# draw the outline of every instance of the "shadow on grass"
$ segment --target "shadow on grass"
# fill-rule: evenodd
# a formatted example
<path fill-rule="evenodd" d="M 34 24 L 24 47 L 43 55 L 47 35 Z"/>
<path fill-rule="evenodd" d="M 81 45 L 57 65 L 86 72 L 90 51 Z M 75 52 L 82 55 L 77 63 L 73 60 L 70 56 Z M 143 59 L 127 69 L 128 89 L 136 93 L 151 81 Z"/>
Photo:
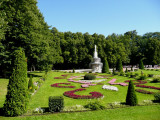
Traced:
<path fill-rule="evenodd" d="M 32 76 L 33 77 L 42 77 L 42 75 L 36 75 L 32 73 L 29 73 L 27 74 L 29 78 L 31 74 Z"/>
<path fill-rule="evenodd" d="M 4 116 L 3 112 L 3 108 L 0 108 L 0 116 Z"/>

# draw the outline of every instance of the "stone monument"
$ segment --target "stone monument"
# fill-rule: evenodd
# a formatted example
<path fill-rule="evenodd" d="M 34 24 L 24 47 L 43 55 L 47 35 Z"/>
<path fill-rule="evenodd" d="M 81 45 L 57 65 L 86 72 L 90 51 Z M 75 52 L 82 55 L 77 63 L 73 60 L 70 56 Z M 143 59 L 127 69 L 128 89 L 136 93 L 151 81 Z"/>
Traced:
<path fill-rule="evenodd" d="M 101 73 L 102 71 L 103 63 L 101 63 L 101 59 L 99 58 L 98 57 L 97 48 L 96 50 L 96 46 L 95 44 L 95 49 L 93 58 L 90 64 L 89 65 L 92 70 L 93 73 L 97 73 L 95 72 Z"/>

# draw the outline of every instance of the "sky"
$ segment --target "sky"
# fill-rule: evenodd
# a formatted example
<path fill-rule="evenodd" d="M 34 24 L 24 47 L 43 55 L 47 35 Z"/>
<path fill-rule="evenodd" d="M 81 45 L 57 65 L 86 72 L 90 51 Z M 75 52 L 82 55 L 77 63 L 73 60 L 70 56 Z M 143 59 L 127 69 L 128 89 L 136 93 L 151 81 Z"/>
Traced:
<path fill-rule="evenodd" d="M 98 34 L 102 34 L 106 36 L 110 35 L 113 33 L 119 34 L 123 34 L 128 31 L 136 30 L 138 33 L 138 35 L 144 35 L 145 33 L 152 32 L 160 32 L 160 0 L 38 0 L 38 7 L 43 15 L 48 25 L 52 27 L 56 27 L 60 32 L 65 32 L 70 31 L 74 33 L 79 32 L 92 34 L 96 33 Z"/>

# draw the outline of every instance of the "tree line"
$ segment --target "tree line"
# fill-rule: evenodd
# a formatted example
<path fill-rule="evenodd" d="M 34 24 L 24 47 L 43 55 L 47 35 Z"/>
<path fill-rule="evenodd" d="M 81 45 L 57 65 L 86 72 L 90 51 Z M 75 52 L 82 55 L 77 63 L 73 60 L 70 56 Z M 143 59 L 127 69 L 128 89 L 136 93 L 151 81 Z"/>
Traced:
<path fill-rule="evenodd" d="M 97 45 L 99 58 L 100 57 L 104 63 L 105 58 L 108 62 L 110 67 L 115 67 L 118 60 L 120 59 L 124 65 L 137 65 L 142 58 L 144 64 L 154 65 L 156 64 L 160 64 L 160 32 L 147 33 L 142 36 L 137 34 L 136 30 L 130 31 L 119 35 L 114 33 L 106 37 L 103 35 L 94 33 L 92 36 L 88 33 L 84 33 L 79 32 L 75 33 L 69 32 L 59 32 L 55 27 L 51 28 L 44 20 L 44 18 L 37 6 L 37 0 L 2 0 L 0 3 L 0 66 L 1 68 L 0 73 L 5 74 L 9 71 L 11 71 L 13 66 L 13 52 L 17 49 L 22 48 L 25 52 L 27 58 L 28 68 L 26 68 L 30 71 L 35 70 L 43 70 L 47 71 L 51 69 L 57 69 L 88 68 L 90 63 L 93 56 L 94 49 L 94 45 Z"/>

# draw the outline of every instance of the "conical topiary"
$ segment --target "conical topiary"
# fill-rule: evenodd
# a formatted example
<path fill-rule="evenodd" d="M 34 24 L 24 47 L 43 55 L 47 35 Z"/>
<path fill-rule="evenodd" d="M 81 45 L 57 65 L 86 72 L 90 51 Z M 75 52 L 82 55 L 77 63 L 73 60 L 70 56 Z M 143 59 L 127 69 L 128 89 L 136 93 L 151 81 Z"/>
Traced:
<path fill-rule="evenodd" d="M 138 104 L 138 100 L 136 95 L 133 82 L 130 80 L 127 93 L 126 100 L 126 105 L 135 106 Z"/>
<path fill-rule="evenodd" d="M 25 112 L 26 112 L 28 100 L 28 94 L 27 89 L 28 91 L 27 76 L 27 62 L 25 57 L 25 53 L 23 52 L 21 48 L 18 50 L 16 50 L 14 56 L 15 56 L 14 63 L 14 68 L 11 76 L 9 80 L 9 83 L 7 89 L 8 89 L 5 102 L 3 107 L 3 111 L 5 116 L 16 116 L 21 115 Z"/>
<path fill-rule="evenodd" d="M 144 65 L 142 59 L 141 59 L 139 63 L 139 69 L 144 69 Z"/>
<path fill-rule="evenodd" d="M 107 59 L 105 59 L 103 65 L 103 67 L 102 72 L 105 73 L 109 73 L 109 67 Z"/>
<path fill-rule="evenodd" d="M 116 70 L 120 72 L 123 72 L 123 67 L 121 59 L 118 59 L 116 67 Z"/>

